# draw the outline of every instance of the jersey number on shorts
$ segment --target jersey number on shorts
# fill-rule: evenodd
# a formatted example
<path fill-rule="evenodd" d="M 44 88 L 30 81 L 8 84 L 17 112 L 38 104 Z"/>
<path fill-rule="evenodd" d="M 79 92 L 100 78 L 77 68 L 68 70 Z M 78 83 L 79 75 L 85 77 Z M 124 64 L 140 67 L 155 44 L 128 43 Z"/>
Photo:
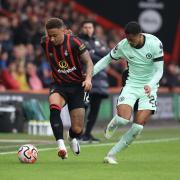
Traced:
<path fill-rule="evenodd" d="M 85 103 L 89 103 L 89 92 L 85 92 L 84 95 L 84 101 Z"/>
<path fill-rule="evenodd" d="M 152 104 L 152 107 L 156 107 L 157 105 L 157 101 L 156 101 L 154 96 L 152 94 L 150 97 L 149 103 Z"/>

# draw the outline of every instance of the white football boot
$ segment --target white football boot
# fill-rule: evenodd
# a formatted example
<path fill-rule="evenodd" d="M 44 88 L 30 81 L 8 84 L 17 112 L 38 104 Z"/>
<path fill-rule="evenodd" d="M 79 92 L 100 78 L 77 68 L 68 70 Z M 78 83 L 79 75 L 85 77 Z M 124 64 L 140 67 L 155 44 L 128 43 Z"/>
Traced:
<path fill-rule="evenodd" d="M 63 159 L 67 159 L 68 157 L 68 155 L 67 150 L 65 146 L 64 141 L 65 140 L 61 139 L 57 141 L 58 145 L 58 156 L 62 158 Z"/>
<path fill-rule="evenodd" d="M 111 164 L 113 165 L 118 164 L 118 163 L 115 157 L 113 156 L 106 156 L 104 159 L 104 163 Z"/>
<path fill-rule="evenodd" d="M 79 155 L 80 153 L 80 146 L 78 140 L 75 138 L 71 138 L 68 133 L 68 138 L 67 138 L 71 149 L 72 151 L 75 155 Z"/>

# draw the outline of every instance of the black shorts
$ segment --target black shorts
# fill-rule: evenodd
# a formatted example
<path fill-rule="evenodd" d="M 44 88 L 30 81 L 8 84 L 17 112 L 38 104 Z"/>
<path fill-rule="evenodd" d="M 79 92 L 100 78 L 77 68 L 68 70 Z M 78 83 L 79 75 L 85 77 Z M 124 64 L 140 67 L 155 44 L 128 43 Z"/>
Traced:
<path fill-rule="evenodd" d="M 83 108 L 85 107 L 84 98 L 84 89 L 81 84 L 77 84 L 73 85 L 74 84 L 66 85 L 59 85 L 55 83 L 56 84 L 52 84 L 50 88 L 49 95 L 53 94 L 54 93 L 58 93 L 65 99 L 66 103 L 68 106 L 69 111 L 73 110 L 71 109 L 79 108 Z"/>

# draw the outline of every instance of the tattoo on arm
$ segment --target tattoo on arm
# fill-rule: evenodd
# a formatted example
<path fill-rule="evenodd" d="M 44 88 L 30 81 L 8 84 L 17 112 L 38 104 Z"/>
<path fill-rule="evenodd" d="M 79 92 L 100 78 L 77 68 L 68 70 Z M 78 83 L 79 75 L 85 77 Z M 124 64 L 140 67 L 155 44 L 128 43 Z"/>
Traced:
<path fill-rule="evenodd" d="M 85 51 L 82 55 L 81 53 L 81 57 L 80 55 L 81 59 L 86 66 L 86 77 L 90 77 L 91 78 L 92 77 L 93 69 L 93 65 L 92 60 L 90 56 L 88 51 Z"/>

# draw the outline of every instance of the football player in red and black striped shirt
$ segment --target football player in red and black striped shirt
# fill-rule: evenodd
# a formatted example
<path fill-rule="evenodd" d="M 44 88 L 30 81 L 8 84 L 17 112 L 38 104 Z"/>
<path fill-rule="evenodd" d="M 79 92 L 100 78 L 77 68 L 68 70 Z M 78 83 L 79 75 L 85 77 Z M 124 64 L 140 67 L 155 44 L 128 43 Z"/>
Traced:
<path fill-rule="evenodd" d="M 67 158 L 67 152 L 66 148 L 64 144 L 63 135 L 63 126 L 62 121 L 60 117 L 61 108 L 67 104 L 69 111 L 71 119 L 71 127 L 69 130 L 69 138 L 70 146 L 74 153 L 78 155 L 80 152 L 80 148 L 79 144 L 77 140 L 81 134 L 83 129 L 85 112 L 84 105 L 84 93 L 90 91 L 92 86 L 91 81 L 92 77 L 93 65 L 92 61 L 86 47 L 77 37 L 70 34 L 65 34 L 65 27 L 64 23 L 61 19 L 55 18 L 50 18 L 46 23 L 46 31 L 47 36 L 41 39 L 41 44 L 44 50 L 52 70 L 53 82 L 50 88 L 49 102 L 50 104 L 50 120 L 51 126 L 59 148 L 58 154 L 62 159 Z M 85 73 L 83 73 L 84 64 L 86 68 Z"/>

